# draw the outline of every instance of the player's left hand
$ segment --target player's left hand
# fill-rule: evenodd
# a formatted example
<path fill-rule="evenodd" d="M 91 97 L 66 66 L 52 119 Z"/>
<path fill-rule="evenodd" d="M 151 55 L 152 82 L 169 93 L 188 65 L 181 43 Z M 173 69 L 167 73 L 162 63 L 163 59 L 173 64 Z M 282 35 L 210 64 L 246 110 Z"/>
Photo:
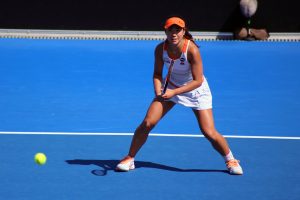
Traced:
<path fill-rule="evenodd" d="M 171 89 L 167 89 L 166 92 L 161 96 L 165 99 L 169 99 L 176 95 L 176 92 L 175 91 Z"/>

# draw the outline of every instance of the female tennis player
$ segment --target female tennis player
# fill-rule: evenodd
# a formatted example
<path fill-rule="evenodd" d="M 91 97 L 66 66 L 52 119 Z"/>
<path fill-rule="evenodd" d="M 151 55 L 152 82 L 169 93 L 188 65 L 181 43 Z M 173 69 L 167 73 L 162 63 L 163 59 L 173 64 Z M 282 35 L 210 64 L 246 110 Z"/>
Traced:
<path fill-rule="evenodd" d="M 149 133 L 153 128 L 166 113 L 172 109 L 174 105 L 179 104 L 192 109 L 198 121 L 202 133 L 211 143 L 214 148 L 224 159 L 228 170 L 230 174 L 241 175 L 243 172 L 238 160 L 235 159 L 224 137 L 215 129 L 212 108 L 212 97 L 209 86 L 203 74 L 203 70 L 202 61 L 198 47 L 195 43 L 192 36 L 187 29 L 184 20 L 178 17 L 171 17 L 166 20 L 164 28 L 167 39 L 163 42 L 157 45 L 155 52 L 155 58 L 153 80 L 155 97 L 151 104 L 143 121 L 137 128 L 132 139 L 128 155 L 122 159 L 116 167 L 116 171 L 127 171 L 135 169 L 134 158 L 147 139 Z M 164 82 L 162 76 L 164 66 L 168 67 L 168 74 Z"/>

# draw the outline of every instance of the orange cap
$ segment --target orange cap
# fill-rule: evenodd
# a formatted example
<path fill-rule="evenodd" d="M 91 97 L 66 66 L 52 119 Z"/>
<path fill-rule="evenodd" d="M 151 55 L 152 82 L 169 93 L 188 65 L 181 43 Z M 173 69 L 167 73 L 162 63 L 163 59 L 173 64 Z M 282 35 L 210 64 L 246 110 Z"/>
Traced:
<path fill-rule="evenodd" d="M 164 28 L 167 29 L 171 26 L 173 25 L 177 25 L 182 28 L 186 27 L 185 26 L 185 24 L 184 20 L 180 19 L 182 18 L 174 17 L 170 17 L 172 18 L 168 18 L 165 23 Z"/>

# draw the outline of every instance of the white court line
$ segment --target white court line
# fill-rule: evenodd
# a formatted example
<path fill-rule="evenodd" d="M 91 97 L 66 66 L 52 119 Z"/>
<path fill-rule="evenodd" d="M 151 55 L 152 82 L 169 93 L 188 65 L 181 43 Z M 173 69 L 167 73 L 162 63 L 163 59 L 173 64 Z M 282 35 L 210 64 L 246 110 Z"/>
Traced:
<path fill-rule="evenodd" d="M 71 135 L 78 136 L 131 136 L 134 134 L 132 133 L 102 133 L 82 132 L 18 132 L 4 131 L 0 131 L 0 135 L 68 135 L 73 136 Z M 232 138 L 253 139 L 271 139 L 292 140 L 300 140 L 300 137 L 295 137 L 275 136 L 252 136 L 232 135 L 222 135 L 226 138 Z M 150 136 L 167 137 L 189 137 L 200 138 L 205 137 L 201 134 L 198 135 L 194 134 L 169 134 L 151 133 Z"/>

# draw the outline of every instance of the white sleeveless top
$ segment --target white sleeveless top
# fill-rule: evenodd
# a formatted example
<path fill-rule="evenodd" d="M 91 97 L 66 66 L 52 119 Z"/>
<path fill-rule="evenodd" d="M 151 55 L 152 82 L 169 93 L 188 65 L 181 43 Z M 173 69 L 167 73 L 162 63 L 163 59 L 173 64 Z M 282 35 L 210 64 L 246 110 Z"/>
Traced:
<path fill-rule="evenodd" d="M 180 58 L 174 60 L 174 63 L 170 78 L 170 83 L 174 86 L 180 87 L 181 86 L 185 85 L 189 82 L 193 80 L 193 78 L 191 70 L 191 66 L 187 58 L 187 52 L 190 41 L 191 40 L 186 40 L 185 44 L 183 48 L 183 51 L 180 57 Z M 168 70 L 172 59 L 168 56 L 167 50 L 165 46 L 165 48 L 163 52 L 163 59 L 164 63 Z"/>
<path fill-rule="evenodd" d="M 209 86 L 204 76 L 203 82 L 201 86 L 191 91 L 177 95 L 171 98 L 170 101 L 194 109 L 199 110 L 212 109 L 212 97 Z M 181 56 L 177 59 L 174 60 L 174 62 L 170 78 L 169 80 L 168 89 L 174 89 L 183 86 L 187 84 L 193 80 L 190 63 L 188 62 L 187 55 L 188 49 L 190 44 L 190 40 L 186 40 L 182 50 Z M 172 60 L 168 55 L 167 50 L 167 43 L 165 42 L 163 46 L 163 57 L 164 65 L 168 71 Z"/>

